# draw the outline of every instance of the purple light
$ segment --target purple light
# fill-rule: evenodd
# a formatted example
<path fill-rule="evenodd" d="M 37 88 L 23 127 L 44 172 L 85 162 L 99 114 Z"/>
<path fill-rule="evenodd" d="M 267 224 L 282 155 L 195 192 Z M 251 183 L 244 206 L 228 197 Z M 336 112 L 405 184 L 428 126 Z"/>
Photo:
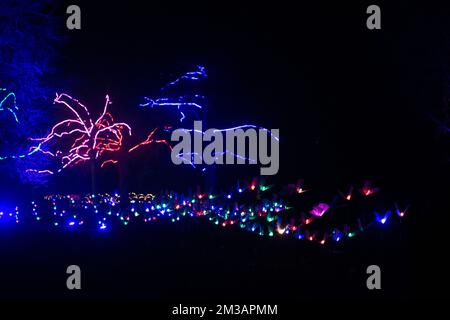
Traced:
<path fill-rule="evenodd" d="M 320 203 L 314 207 L 310 212 L 311 214 L 319 217 L 323 216 L 323 215 L 330 207 L 330 206 L 324 203 Z"/>

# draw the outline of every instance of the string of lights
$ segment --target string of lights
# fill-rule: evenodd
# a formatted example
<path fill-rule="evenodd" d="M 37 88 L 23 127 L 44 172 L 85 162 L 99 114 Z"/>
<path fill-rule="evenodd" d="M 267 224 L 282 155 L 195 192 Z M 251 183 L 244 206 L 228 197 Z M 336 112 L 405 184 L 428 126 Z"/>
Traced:
<path fill-rule="evenodd" d="M 14 92 L 10 92 L 5 95 L 1 101 L 0 99 L 0 111 L 5 111 L 5 110 L 11 113 L 16 123 L 20 123 L 16 112 L 19 110 L 16 100 L 16 96 Z M 0 93 L 6 93 L 8 89 L 4 88 L 0 88 Z M 9 104 L 8 101 L 12 101 Z"/>
<path fill-rule="evenodd" d="M 38 201 L 34 201 L 26 208 L 20 209 L 16 207 L 9 210 L 0 212 L 0 222 L 9 223 L 17 223 L 34 221 L 58 228 L 69 229 L 85 228 L 106 231 L 114 226 L 153 223 L 162 220 L 176 222 L 192 218 L 203 219 L 221 227 L 236 227 L 261 236 L 302 239 L 324 245 L 328 243 L 338 243 L 345 239 L 352 238 L 373 227 L 385 225 L 395 217 L 400 222 L 406 215 L 408 207 L 402 208 L 396 204 L 391 208 L 374 210 L 370 209 L 370 199 L 378 194 L 378 190 L 367 185 L 355 192 L 352 187 L 348 194 L 340 194 L 327 202 L 321 202 L 301 206 L 307 200 L 303 198 L 307 192 L 302 183 L 293 184 L 275 190 L 274 186 L 265 185 L 255 179 L 250 183 L 240 184 L 228 192 L 212 193 L 199 192 L 186 195 L 174 192 L 163 192 L 159 194 L 142 194 L 130 193 L 127 199 L 122 199 L 119 194 L 57 195 L 49 195 Z M 355 208 L 359 212 L 352 218 L 347 217 Z M 365 209 L 361 209 L 358 204 L 363 204 Z"/>
<path fill-rule="evenodd" d="M 17 112 L 19 109 L 17 105 L 17 100 L 16 95 L 14 92 L 10 92 L 4 96 L 0 102 L 0 112 L 5 110 L 12 114 L 13 117 L 16 123 L 20 124 Z M 36 151 L 31 151 L 33 152 L 27 152 L 23 154 L 16 155 L 0 156 L 0 161 L 10 159 L 19 159 L 24 158 L 33 154 Z M 0 93 L 6 93 L 8 89 L 4 88 L 0 88 Z"/>

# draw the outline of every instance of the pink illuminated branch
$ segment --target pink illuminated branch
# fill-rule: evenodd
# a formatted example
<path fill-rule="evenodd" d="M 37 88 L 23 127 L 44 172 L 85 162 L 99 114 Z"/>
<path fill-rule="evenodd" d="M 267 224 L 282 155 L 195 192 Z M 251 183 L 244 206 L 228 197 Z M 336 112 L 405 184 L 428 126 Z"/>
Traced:
<path fill-rule="evenodd" d="M 107 165 L 112 164 L 110 165 L 116 164 L 119 162 L 116 160 L 111 159 L 109 160 L 104 161 L 101 165 L 101 168 L 103 168 Z"/>
<path fill-rule="evenodd" d="M 143 146 L 155 143 L 159 144 L 161 143 L 167 145 L 172 151 L 172 148 L 169 143 L 165 140 L 160 139 L 162 140 L 153 139 L 153 136 L 157 130 L 157 128 L 156 128 L 152 130 L 148 136 L 147 139 L 133 147 L 129 150 L 130 153 L 138 149 Z"/>
<path fill-rule="evenodd" d="M 103 112 L 94 123 L 87 107 L 77 100 L 68 95 L 64 94 L 57 94 L 54 103 L 63 105 L 73 116 L 60 122 L 53 126 L 50 132 L 47 136 L 40 138 L 35 138 L 30 140 L 40 142 L 37 146 L 30 147 L 32 151 L 40 152 L 44 154 L 52 157 L 61 159 L 61 166 L 56 172 L 60 172 L 65 168 L 77 165 L 83 162 L 100 158 L 105 152 L 116 152 L 121 149 L 123 140 L 123 134 L 126 129 L 131 136 L 131 129 L 129 125 L 125 123 L 115 123 L 113 117 L 107 110 L 108 106 L 111 102 L 107 94 Z M 27 171 L 41 174 L 54 174 L 49 170 L 37 170 L 31 169 Z M 102 167 L 108 163 L 118 163 L 114 160 L 107 160 L 102 163 Z M 55 147 L 55 151 L 50 149 Z"/>

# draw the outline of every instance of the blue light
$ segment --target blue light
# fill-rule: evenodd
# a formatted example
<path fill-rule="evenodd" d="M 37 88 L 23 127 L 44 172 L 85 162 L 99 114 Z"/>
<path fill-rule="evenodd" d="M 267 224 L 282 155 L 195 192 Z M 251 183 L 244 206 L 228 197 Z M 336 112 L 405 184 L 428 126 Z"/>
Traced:
<path fill-rule="evenodd" d="M 382 224 L 384 225 L 387 221 L 391 213 L 391 211 L 385 211 L 387 212 L 383 215 L 378 214 L 380 213 L 375 212 L 376 220 Z"/>
<path fill-rule="evenodd" d="M 180 113 L 181 117 L 179 121 L 182 122 L 186 117 L 185 113 L 180 108 L 190 108 L 203 109 L 203 105 L 204 97 L 196 94 L 192 96 L 182 95 L 175 98 L 171 97 L 164 97 L 154 98 L 144 97 L 145 102 L 140 104 L 141 107 L 171 107 L 176 109 Z M 202 66 L 197 66 L 197 70 L 192 72 L 188 72 L 161 88 L 161 92 L 165 90 L 169 87 L 173 86 L 177 84 L 183 80 L 192 81 L 199 81 L 207 78 L 206 69 Z"/>

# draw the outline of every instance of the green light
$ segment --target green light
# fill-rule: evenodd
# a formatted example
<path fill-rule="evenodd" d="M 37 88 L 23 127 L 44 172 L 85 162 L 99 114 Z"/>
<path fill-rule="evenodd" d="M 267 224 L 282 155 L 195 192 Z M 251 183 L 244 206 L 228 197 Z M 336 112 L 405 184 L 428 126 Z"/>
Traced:
<path fill-rule="evenodd" d="M 272 188 L 272 185 L 268 185 L 270 186 L 260 186 L 260 190 L 262 191 L 266 191 L 271 188 Z"/>

